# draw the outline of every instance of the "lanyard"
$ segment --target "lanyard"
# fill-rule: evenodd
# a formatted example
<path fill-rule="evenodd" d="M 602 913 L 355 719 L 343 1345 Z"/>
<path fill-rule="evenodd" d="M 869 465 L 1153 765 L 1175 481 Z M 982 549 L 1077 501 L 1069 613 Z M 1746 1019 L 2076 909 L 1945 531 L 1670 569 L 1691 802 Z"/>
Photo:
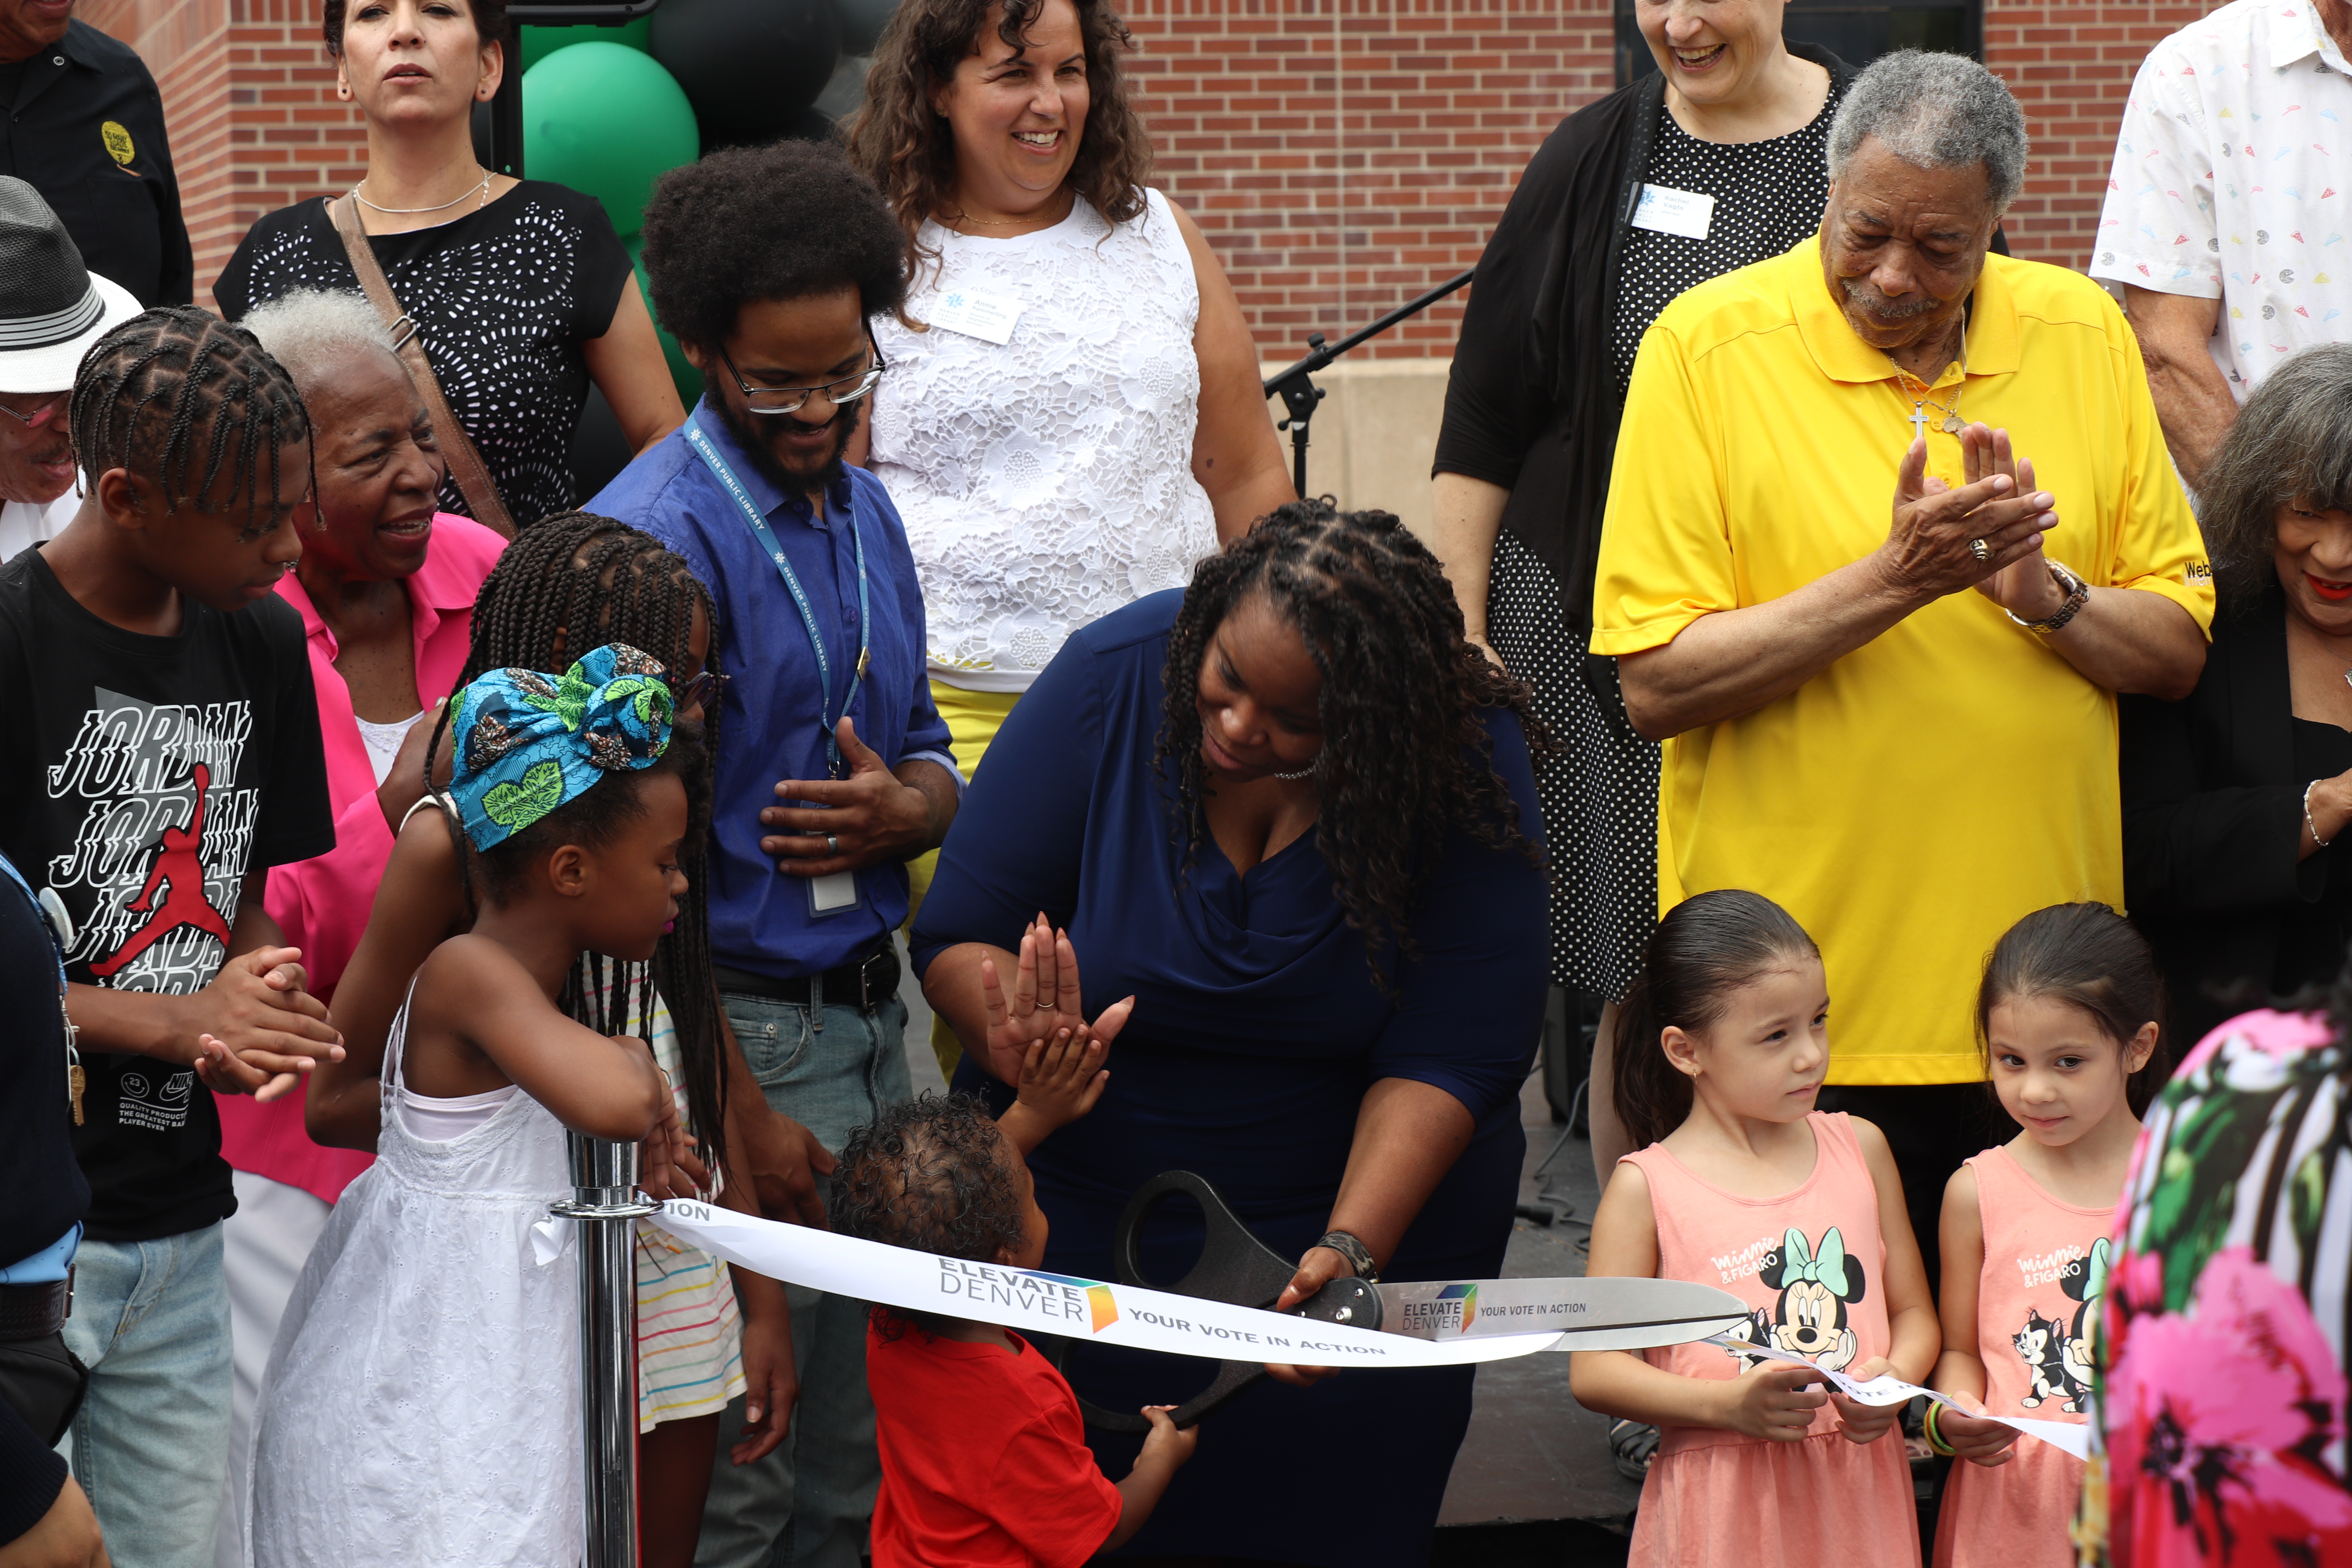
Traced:
<path fill-rule="evenodd" d="M 760 545 L 776 567 L 801 616 L 815 656 L 821 680 L 821 722 L 829 766 L 835 777 L 842 776 L 842 758 L 835 731 L 841 717 L 845 716 L 868 669 L 871 622 L 866 554 L 853 504 L 849 519 L 856 562 L 860 621 L 860 649 L 838 713 L 832 708 L 829 658 L 824 637 L 808 597 L 761 510 L 699 426 L 696 416 L 690 416 L 683 426 L 686 438 L 735 501 Z"/>

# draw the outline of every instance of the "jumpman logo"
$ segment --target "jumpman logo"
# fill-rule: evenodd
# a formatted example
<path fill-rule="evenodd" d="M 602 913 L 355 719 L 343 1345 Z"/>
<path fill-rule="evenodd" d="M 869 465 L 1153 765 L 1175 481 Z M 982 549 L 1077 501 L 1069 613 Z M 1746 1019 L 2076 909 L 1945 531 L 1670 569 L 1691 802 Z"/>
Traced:
<path fill-rule="evenodd" d="M 91 976 L 103 979 L 123 968 L 168 933 L 189 925 L 215 935 L 226 947 L 232 941 L 229 926 L 206 897 L 201 852 L 205 794 L 211 779 L 208 765 L 200 762 L 192 766 L 195 798 L 190 821 L 185 828 L 164 828 L 156 859 L 138 897 L 126 907 L 131 913 L 152 913 L 152 918 L 130 935 L 113 955 L 89 965 Z M 155 894 L 162 886 L 169 889 L 160 907 L 155 904 Z"/>

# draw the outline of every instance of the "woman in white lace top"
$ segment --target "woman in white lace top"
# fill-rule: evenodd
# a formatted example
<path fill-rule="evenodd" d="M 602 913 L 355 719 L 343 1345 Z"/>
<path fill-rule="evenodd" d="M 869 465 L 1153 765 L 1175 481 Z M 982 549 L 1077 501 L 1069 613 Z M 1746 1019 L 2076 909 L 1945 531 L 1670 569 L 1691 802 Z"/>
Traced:
<path fill-rule="evenodd" d="M 1148 189 L 1150 142 L 1125 95 L 1118 58 L 1132 38 L 1101 0 L 903 0 L 879 46 L 849 144 L 913 239 L 918 268 L 904 321 L 877 320 L 874 330 L 892 374 L 874 395 L 866 453 L 850 452 L 883 479 L 904 521 L 924 591 L 933 692 L 968 774 L 1010 707 L 1076 629 L 1147 594 L 1188 584 L 1193 563 L 1295 494 L 1262 395 L 1256 354 L 1234 290 L 1196 226 L 1160 193 Z M 914 868 L 918 904 L 930 868 L 929 856 Z M 934 1039 L 950 1066 L 955 1045 L 942 1031 Z"/>

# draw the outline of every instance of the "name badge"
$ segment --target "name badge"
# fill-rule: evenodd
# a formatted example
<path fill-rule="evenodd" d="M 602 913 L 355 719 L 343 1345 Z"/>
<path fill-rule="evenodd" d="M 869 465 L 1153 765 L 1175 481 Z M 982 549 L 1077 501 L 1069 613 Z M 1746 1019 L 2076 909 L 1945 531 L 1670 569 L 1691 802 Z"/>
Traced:
<path fill-rule="evenodd" d="M 1023 311 L 1019 303 L 1003 298 L 966 289 L 955 289 L 938 296 L 929 302 L 927 312 L 928 323 L 1001 346 L 1007 343 Z"/>
<path fill-rule="evenodd" d="M 843 871 L 807 879 L 810 918 L 822 919 L 855 910 L 860 906 L 861 899 L 856 872 Z"/>
<path fill-rule="evenodd" d="M 1680 190 L 1645 183 L 1631 224 L 1635 226 L 1704 241 L 1709 231 L 1715 199 L 1711 195 Z"/>

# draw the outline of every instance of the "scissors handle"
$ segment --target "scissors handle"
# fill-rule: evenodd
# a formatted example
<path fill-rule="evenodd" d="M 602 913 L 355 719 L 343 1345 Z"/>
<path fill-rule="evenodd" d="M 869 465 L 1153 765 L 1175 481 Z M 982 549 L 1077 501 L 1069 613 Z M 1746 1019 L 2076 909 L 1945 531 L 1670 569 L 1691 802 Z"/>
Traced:
<path fill-rule="evenodd" d="M 1119 1219 L 1114 1240 L 1114 1264 L 1121 1284 L 1259 1309 L 1270 1309 L 1297 1272 L 1297 1264 L 1271 1249 L 1234 1214 L 1212 1184 L 1194 1173 L 1171 1170 L 1150 1179 L 1133 1194 Z M 1138 1239 L 1145 1219 L 1163 1202 L 1178 1194 L 1191 1196 L 1203 1212 L 1204 1239 L 1200 1259 L 1183 1278 L 1171 1285 L 1152 1281 L 1142 1269 Z M 1372 1286 L 1350 1277 L 1334 1279 L 1294 1310 L 1303 1318 L 1370 1330 L 1381 1327 L 1382 1301 Z M 1226 1361 L 1210 1385 L 1181 1405 L 1171 1415 L 1178 1426 L 1189 1427 L 1221 1408 L 1267 1374 L 1262 1363 Z M 1139 1414 L 1108 1411 L 1079 1395 L 1080 1409 L 1087 1424 L 1106 1432 L 1148 1432 L 1150 1424 Z M 1057 1344 L 1055 1363 L 1062 1363 Z"/>

